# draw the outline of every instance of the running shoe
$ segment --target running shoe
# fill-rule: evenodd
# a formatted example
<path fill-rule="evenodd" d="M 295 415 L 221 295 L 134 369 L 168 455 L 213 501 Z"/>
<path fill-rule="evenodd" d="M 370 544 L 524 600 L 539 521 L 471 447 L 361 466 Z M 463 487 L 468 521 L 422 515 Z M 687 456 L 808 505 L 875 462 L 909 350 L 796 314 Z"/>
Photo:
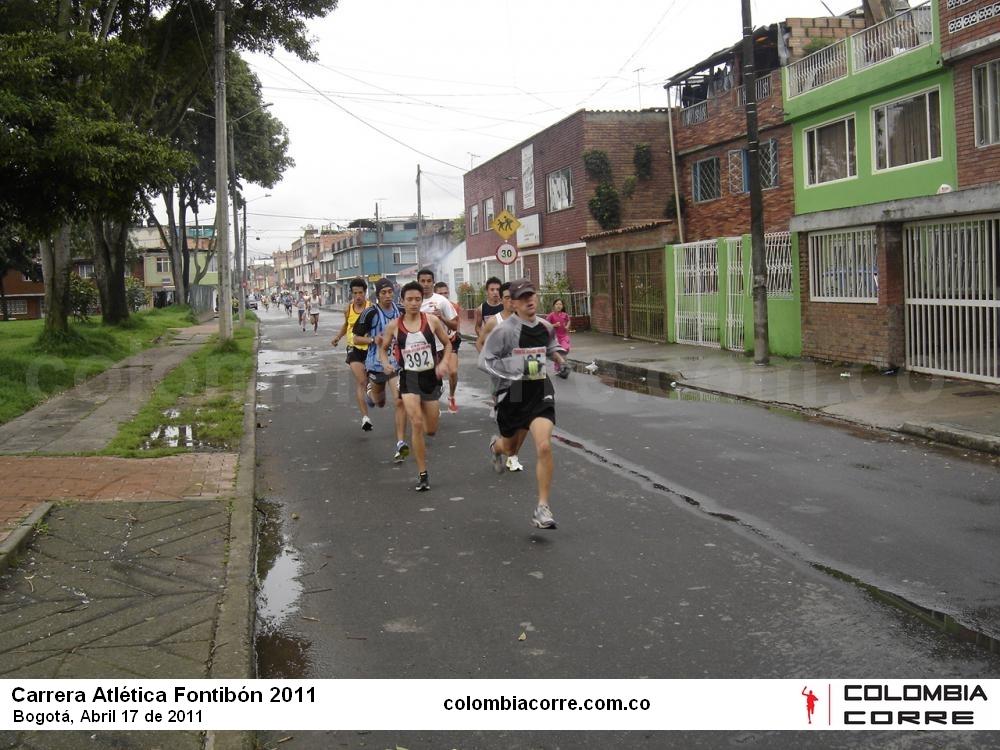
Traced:
<path fill-rule="evenodd" d="M 363 431 L 367 432 L 373 430 L 373 423 L 367 415 L 362 417 L 361 423 L 361 427 Z"/>
<path fill-rule="evenodd" d="M 408 444 L 404 441 L 397 441 L 396 450 L 393 459 L 395 463 L 401 463 L 408 457 L 410 450 Z"/>
<path fill-rule="evenodd" d="M 503 473 L 505 469 L 505 458 L 504 454 L 494 452 L 494 447 L 500 438 L 498 436 L 494 436 L 491 440 L 489 446 L 491 461 L 494 471 L 499 474 Z"/>
<path fill-rule="evenodd" d="M 365 402 L 369 408 L 375 408 L 375 402 L 372 397 L 372 393 L 373 387 L 371 382 L 366 384 L 366 389 Z"/>
<path fill-rule="evenodd" d="M 426 491 L 430 489 L 428 473 L 426 472 L 421 472 L 418 476 L 418 482 L 415 488 L 415 490 L 419 492 Z"/>
<path fill-rule="evenodd" d="M 532 519 L 532 524 L 539 529 L 556 529 L 557 525 L 549 506 L 546 504 L 536 506 Z"/>
<path fill-rule="evenodd" d="M 454 395 L 450 395 L 448 402 L 448 408 L 449 412 L 454 413 L 458 413 L 458 407 Z"/>
<path fill-rule="evenodd" d="M 511 472 L 519 472 L 524 470 L 523 464 L 522 466 L 517 455 L 513 455 L 507 458 L 506 465 L 507 470 Z"/>

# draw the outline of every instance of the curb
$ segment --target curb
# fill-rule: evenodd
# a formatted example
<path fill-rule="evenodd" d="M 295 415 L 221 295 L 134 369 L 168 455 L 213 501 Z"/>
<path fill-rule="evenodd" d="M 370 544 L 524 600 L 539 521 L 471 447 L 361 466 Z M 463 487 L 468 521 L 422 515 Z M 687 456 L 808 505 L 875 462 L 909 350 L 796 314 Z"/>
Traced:
<path fill-rule="evenodd" d="M 792 403 L 771 401 L 743 394 L 705 388 L 682 380 L 680 374 L 654 370 L 639 365 L 625 364 L 610 360 L 594 359 L 599 374 L 629 383 L 666 391 L 682 388 L 761 405 L 778 407 L 825 419 L 830 419 L 883 432 L 906 434 L 942 444 L 974 450 L 990 454 L 1000 455 L 1000 437 L 977 433 L 947 426 L 907 422 L 897 427 L 886 427 L 827 413 Z M 569 363 L 577 372 L 587 372 L 585 362 L 571 359 Z"/>
<path fill-rule="evenodd" d="M 257 371 L 256 362 L 259 346 L 260 326 L 257 322 L 253 348 L 253 368 L 247 389 L 235 491 L 230 516 L 230 533 L 224 592 L 220 603 L 213 647 L 213 654 L 208 679 L 254 679 L 253 635 L 255 612 L 255 532 L 254 503 L 256 464 L 256 399 Z M 208 731 L 205 746 L 214 750 L 250 750 L 254 745 L 254 733 L 247 730 L 237 731 Z"/>
<path fill-rule="evenodd" d="M 37 525 L 48 513 L 54 506 L 54 502 L 43 502 L 30 513 L 27 517 L 22 520 L 0 544 L 0 574 L 4 573 L 8 568 L 14 565 L 19 555 L 34 537 Z"/>

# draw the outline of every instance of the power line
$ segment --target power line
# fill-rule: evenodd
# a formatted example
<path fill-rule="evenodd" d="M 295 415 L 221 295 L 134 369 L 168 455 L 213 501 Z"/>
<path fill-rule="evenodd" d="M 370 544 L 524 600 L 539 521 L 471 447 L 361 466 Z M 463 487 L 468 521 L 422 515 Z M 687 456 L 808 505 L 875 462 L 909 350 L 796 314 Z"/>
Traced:
<path fill-rule="evenodd" d="M 280 60 L 272 56 L 273 60 L 290 73 L 319 94 L 325 99 L 346 114 L 387 138 L 413 152 L 437 162 L 461 171 L 462 168 L 418 149 L 410 145 L 369 123 L 363 119 L 324 94 L 314 86 L 292 70 Z"/>

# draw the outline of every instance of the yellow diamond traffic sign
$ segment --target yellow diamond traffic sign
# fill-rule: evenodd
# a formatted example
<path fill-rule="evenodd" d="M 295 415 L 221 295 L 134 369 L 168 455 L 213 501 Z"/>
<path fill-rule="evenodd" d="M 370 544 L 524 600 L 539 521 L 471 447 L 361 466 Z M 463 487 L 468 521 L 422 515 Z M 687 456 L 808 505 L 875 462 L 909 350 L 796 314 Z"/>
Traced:
<path fill-rule="evenodd" d="M 521 222 L 506 209 L 497 215 L 492 223 L 491 228 L 505 240 L 509 239 L 517 230 L 521 226 Z"/>

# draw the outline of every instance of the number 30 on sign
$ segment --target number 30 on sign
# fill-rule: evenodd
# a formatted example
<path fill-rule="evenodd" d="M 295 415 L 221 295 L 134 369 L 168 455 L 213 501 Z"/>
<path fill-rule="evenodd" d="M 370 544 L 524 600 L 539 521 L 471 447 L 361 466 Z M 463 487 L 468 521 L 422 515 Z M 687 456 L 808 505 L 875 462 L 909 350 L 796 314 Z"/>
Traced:
<path fill-rule="evenodd" d="M 517 260 L 518 254 L 517 248 L 512 244 L 505 242 L 498 247 L 496 251 L 496 258 L 501 264 L 508 265 L 512 264 Z"/>

